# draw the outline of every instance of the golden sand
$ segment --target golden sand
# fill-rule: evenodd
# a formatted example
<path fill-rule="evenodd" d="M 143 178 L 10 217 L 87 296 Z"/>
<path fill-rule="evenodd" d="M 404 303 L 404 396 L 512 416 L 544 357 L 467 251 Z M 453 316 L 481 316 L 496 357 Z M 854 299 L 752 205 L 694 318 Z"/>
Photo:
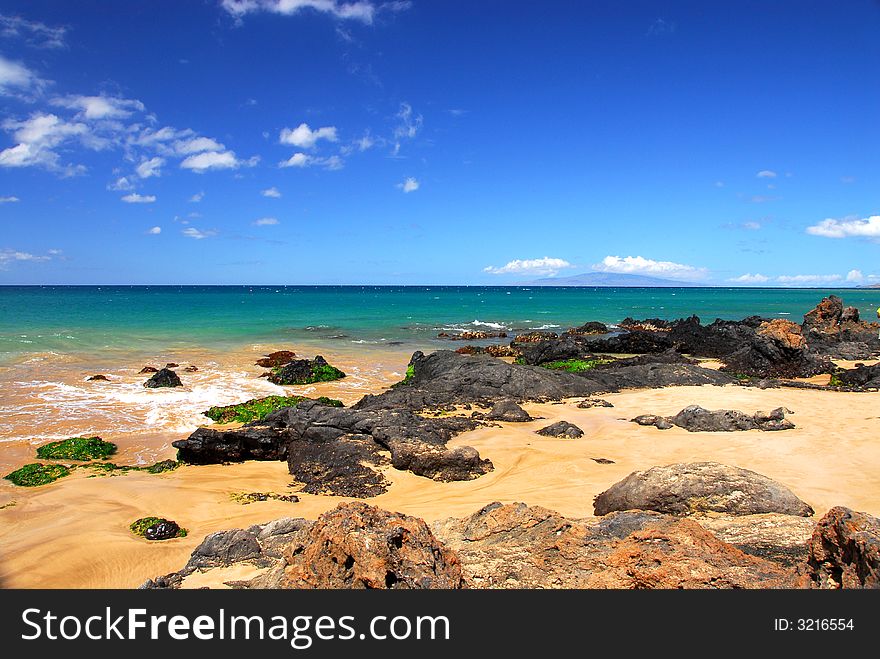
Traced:
<path fill-rule="evenodd" d="M 880 444 L 876 440 L 880 419 L 876 393 L 845 393 L 824 391 L 705 386 L 632 391 L 604 396 L 614 408 L 577 409 L 575 399 L 562 404 L 525 405 L 530 414 L 544 418 L 523 424 L 503 424 L 503 428 L 482 428 L 456 437 L 450 445 L 472 445 L 494 462 L 495 471 L 469 482 L 439 483 L 388 467 L 389 492 L 368 501 L 382 507 L 432 520 L 469 514 L 492 501 L 521 502 L 550 508 L 570 517 L 591 516 L 593 496 L 634 471 L 676 462 L 715 461 L 750 469 L 783 483 L 822 514 L 835 504 L 880 515 Z M 160 476 L 137 472 L 117 476 L 88 478 L 84 469 L 56 483 L 37 488 L 15 488 L 5 482 L 0 490 L 0 506 L 14 499 L 16 505 L 0 510 L 0 583 L 7 587 L 135 587 L 147 579 L 181 568 L 205 535 L 221 529 L 239 528 L 285 516 L 313 518 L 347 499 L 300 494 L 300 503 L 269 501 L 243 505 L 232 500 L 231 494 L 246 492 L 294 493 L 284 462 L 252 462 L 228 466 L 187 466 Z M 689 433 L 679 427 L 664 431 L 633 424 L 625 420 L 644 413 L 671 415 L 690 404 L 752 412 L 784 406 L 794 411 L 795 430 L 775 432 Z M 189 530 L 189 537 L 156 543 L 136 538 L 128 530 L 128 523 L 147 514 L 168 517 Z M 585 436 L 577 440 L 545 438 L 533 432 L 562 418 L 583 428 Z M 233 579 L 252 577 L 236 568 L 227 577 Z M 592 458 L 609 458 L 614 464 L 597 464 Z"/>

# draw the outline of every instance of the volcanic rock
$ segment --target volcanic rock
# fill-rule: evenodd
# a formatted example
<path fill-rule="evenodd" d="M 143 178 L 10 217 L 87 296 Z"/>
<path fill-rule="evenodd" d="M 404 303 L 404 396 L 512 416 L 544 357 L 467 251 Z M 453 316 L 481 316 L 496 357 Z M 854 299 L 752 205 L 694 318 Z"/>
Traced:
<path fill-rule="evenodd" d="M 457 555 L 439 542 L 423 520 L 398 513 L 393 513 L 362 503 L 346 503 L 322 515 L 301 540 L 290 545 L 284 555 L 287 563 L 277 585 L 282 588 L 345 589 L 455 589 L 463 586 L 461 567 Z"/>
<path fill-rule="evenodd" d="M 615 407 L 611 403 L 603 399 L 599 398 L 588 398 L 578 403 L 577 407 L 581 409 L 589 409 L 595 407 Z"/>
<path fill-rule="evenodd" d="M 567 330 L 566 334 L 587 335 L 605 334 L 609 333 L 609 328 L 604 324 L 600 322 L 590 321 L 578 327 Z"/>
<path fill-rule="evenodd" d="M 732 354 L 723 358 L 725 363 L 721 370 L 754 377 L 781 377 L 785 378 L 806 377 L 831 372 L 833 365 L 827 358 L 820 359 L 806 350 L 807 344 L 800 327 L 790 321 L 779 319 L 762 323 L 759 327 L 750 342 Z"/>
<path fill-rule="evenodd" d="M 346 377 L 344 372 L 330 365 L 321 355 L 317 355 L 313 360 L 304 359 L 292 361 L 272 371 L 268 378 L 270 382 L 280 385 L 293 385 L 336 380 Z"/>
<path fill-rule="evenodd" d="M 550 437 L 565 438 L 573 439 L 582 437 L 584 433 L 582 429 L 575 425 L 566 421 L 560 421 L 536 431 L 539 435 Z"/>
<path fill-rule="evenodd" d="M 154 373 L 159 372 L 157 368 L 152 366 L 145 366 L 137 373 L 140 374 Z"/>
<path fill-rule="evenodd" d="M 865 513 L 853 511 L 844 507 L 834 507 L 818 522 L 810 542 L 808 565 L 810 577 L 815 588 L 880 588 L 880 519 Z"/>
<path fill-rule="evenodd" d="M 773 512 L 807 517 L 813 514 L 813 509 L 794 495 L 788 488 L 764 476 L 748 470 L 712 462 L 703 462 L 655 467 L 643 472 L 634 472 L 596 497 L 594 501 L 595 515 L 604 515 L 614 511 L 639 509 L 678 515 L 685 515 L 697 512 L 717 512 L 738 515 L 744 515 Z"/>
<path fill-rule="evenodd" d="M 147 528 L 144 532 L 143 537 L 148 540 L 157 541 L 169 539 L 177 537 L 180 531 L 180 527 L 176 522 L 169 520 L 162 520 Z"/>
<path fill-rule="evenodd" d="M 182 386 L 182 383 L 178 375 L 173 371 L 167 368 L 163 368 L 155 373 L 153 376 L 144 383 L 144 387 L 151 388 L 178 387 Z"/>
<path fill-rule="evenodd" d="M 96 374 L 87 378 L 87 381 L 109 381 L 109 377 L 108 379 L 105 375 L 100 374 Z"/>
<path fill-rule="evenodd" d="M 273 368 L 282 366 L 296 360 L 297 356 L 295 352 L 287 350 L 282 350 L 270 353 L 262 358 L 258 359 L 255 363 L 256 366 L 260 366 L 264 368 Z"/>
<path fill-rule="evenodd" d="M 512 400 L 502 400 L 495 404 L 486 416 L 488 420 L 511 422 L 527 422 L 533 419 L 525 410 Z"/>

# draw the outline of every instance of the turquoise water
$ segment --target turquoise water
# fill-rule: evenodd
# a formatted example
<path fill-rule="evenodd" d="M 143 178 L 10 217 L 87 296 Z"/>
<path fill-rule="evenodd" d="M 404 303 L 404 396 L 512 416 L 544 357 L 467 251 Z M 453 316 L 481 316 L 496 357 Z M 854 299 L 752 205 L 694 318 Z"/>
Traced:
<path fill-rule="evenodd" d="M 823 297 L 834 292 L 871 319 L 880 303 L 880 290 L 858 289 L 618 288 L 444 287 L 300 287 L 222 286 L 139 287 L 119 286 L 80 287 L 0 287 L 0 356 L 8 357 L 27 352 L 86 352 L 105 349 L 164 350 L 194 345 L 219 349 L 251 343 L 292 341 L 324 344 L 337 341 L 368 346 L 381 344 L 430 345 L 439 330 L 494 329 L 518 330 L 566 328 L 592 319 L 613 324 L 628 316 L 676 318 L 697 314 L 706 322 L 717 318 L 736 319 L 754 314 L 798 320 Z"/>

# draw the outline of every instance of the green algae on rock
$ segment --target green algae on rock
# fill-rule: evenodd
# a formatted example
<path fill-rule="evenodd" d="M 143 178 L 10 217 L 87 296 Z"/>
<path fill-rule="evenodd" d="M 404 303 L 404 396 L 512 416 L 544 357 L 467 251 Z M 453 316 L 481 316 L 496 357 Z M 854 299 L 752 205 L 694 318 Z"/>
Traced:
<path fill-rule="evenodd" d="M 147 516 L 136 520 L 129 525 L 130 531 L 135 535 L 150 540 L 169 539 L 169 537 L 186 537 L 188 534 L 188 530 L 180 527 L 174 521 L 163 518 L 154 516 Z M 156 534 L 151 532 L 157 529 L 170 531 L 173 533 L 165 537 L 150 537 Z"/>
<path fill-rule="evenodd" d="M 303 401 L 312 399 L 302 396 L 269 396 L 261 398 L 249 400 L 243 403 L 225 406 L 214 406 L 202 413 L 219 425 L 234 422 L 246 423 L 261 419 L 271 412 L 288 407 L 293 407 Z M 343 402 L 323 396 L 314 400 L 326 406 L 335 407 L 344 407 Z"/>
<path fill-rule="evenodd" d="M 66 476 L 70 475 L 70 469 L 62 465 L 34 463 L 30 463 L 3 477 L 16 485 L 26 487 L 33 487 L 47 484 Z"/>
<path fill-rule="evenodd" d="M 329 364 L 321 355 L 317 355 L 313 360 L 302 359 L 293 361 L 283 366 L 274 368 L 268 378 L 270 382 L 280 385 L 288 385 L 307 384 L 332 381 L 344 378 L 346 374 L 339 369 Z"/>
<path fill-rule="evenodd" d="M 115 444 L 103 440 L 98 436 L 92 437 L 75 437 L 60 441 L 51 442 L 42 446 L 38 447 L 36 454 L 41 459 L 86 461 L 98 459 L 105 459 L 116 452 L 117 448 Z"/>

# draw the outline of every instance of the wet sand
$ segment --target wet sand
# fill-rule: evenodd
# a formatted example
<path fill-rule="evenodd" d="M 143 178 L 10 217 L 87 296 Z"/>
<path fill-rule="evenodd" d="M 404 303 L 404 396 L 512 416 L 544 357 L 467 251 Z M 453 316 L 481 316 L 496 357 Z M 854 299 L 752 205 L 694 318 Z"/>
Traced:
<path fill-rule="evenodd" d="M 716 461 L 756 471 L 783 483 L 816 509 L 817 518 L 834 505 L 843 505 L 876 515 L 880 514 L 880 445 L 875 440 L 880 422 L 876 393 L 847 393 L 823 391 L 706 386 L 632 391 L 604 396 L 614 407 L 579 410 L 574 399 L 561 404 L 525 405 L 530 414 L 545 418 L 524 424 L 503 424 L 503 428 L 483 428 L 458 436 L 449 445 L 472 445 L 494 462 L 495 471 L 469 482 L 439 483 L 388 467 L 385 475 L 392 484 L 387 493 L 367 501 L 379 506 L 432 520 L 469 514 L 492 501 L 521 502 L 548 507 L 571 517 L 591 516 L 594 496 L 633 471 L 676 462 Z M 243 527 L 285 516 L 312 518 L 348 499 L 300 494 L 300 503 L 269 501 L 240 505 L 229 495 L 245 492 L 295 493 L 285 463 L 254 462 L 225 466 L 186 466 L 167 474 L 130 473 L 117 476 L 88 478 L 85 469 L 48 486 L 18 489 L 5 482 L 0 487 L 0 506 L 14 500 L 16 505 L 0 510 L 0 584 L 7 587 L 136 587 L 148 578 L 180 569 L 206 534 L 223 529 Z M 625 420 L 644 413 L 671 415 L 690 404 L 752 412 L 784 406 L 796 412 L 791 418 L 798 428 L 782 432 L 688 433 L 679 427 L 664 431 L 633 424 Z M 154 544 L 134 537 L 126 528 L 133 519 L 153 514 L 172 518 L 190 531 L 188 537 Z M 576 440 L 545 438 L 533 432 L 562 418 L 583 428 L 586 436 Z M 161 450 L 155 458 L 173 457 L 173 450 Z M 249 578 L 247 574 L 229 573 L 224 579 Z M 592 458 L 609 458 L 615 464 L 597 464 Z"/>

